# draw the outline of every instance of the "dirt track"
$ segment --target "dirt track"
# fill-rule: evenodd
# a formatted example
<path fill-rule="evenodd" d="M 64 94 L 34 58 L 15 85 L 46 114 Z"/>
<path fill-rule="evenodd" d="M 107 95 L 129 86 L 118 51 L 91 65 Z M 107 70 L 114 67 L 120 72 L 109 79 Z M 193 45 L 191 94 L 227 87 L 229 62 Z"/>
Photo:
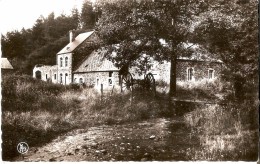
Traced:
<path fill-rule="evenodd" d="M 141 122 L 121 125 L 101 126 L 84 129 L 78 129 L 68 133 L 55 139 L 51 142 L 39 148 L 30 148 L 27 154 L 24 155 L 17 158 L 16 161 L 155 161 L 185 161 L 190 160 L 186 153 L 187 150 L 195 146 L 200 146 L 197 138 L 190 133 L 190 128 L 186 126 L 181 118 L 177 118 L 169 119 L 162 118 L 158 119 L 153 119 Z"/>

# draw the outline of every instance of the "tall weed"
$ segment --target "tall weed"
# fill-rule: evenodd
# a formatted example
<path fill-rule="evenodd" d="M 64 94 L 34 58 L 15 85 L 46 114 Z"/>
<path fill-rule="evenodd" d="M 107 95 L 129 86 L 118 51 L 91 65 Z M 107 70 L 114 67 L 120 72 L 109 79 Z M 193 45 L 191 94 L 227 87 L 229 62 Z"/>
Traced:
<path fill-rule="evenodd" d="M 241 104 L 235 104 L 231 103 L 226 105 L 209 105 L 202 108 L 198 108 L 191 112 L 186 114 L 184 117 L 187 123 L 196 133 L 200 138 L 201 148 L 195 148 L 189 152 L 186 153 L 192 157 L 193 157 L 193 160 L 249 160 L 249 161 L 257 159 L 257 155 L 258 143 L 257 139 L 258 137 L 257 129 L 258 125 L 257 110 L 257 104 L 248 104 L 245 102 Z"/>
<path fill-rule="evenodd" d="M 9 160 L 18 155 L 16 149 L 17 144 L 22 141 L 28 143 L 30 147 L 36 146 L 40 146 L 50 141 L 59 135 L 75 128 L 83 127 L 87 127 L 100 124 L 110 124 L 121 123 L 131 121 L 135 121 L 162 116 L 171 116 L 171 112 L 164 108 L 164 103 L 150 96 L 144 97 L 140 95 L 134 95 L 132 99 L 130 94 L 115 93 L 110 96 L 101 96 L 94 88 L 88 88 L 82 89 L 75 86 L 65 86 L 49 83 L 34 79 L 32 77 L 15 75 L 16 76 L 4 76 L 2 82 L 2 112 L 3 152 L 3 160 Z"/>

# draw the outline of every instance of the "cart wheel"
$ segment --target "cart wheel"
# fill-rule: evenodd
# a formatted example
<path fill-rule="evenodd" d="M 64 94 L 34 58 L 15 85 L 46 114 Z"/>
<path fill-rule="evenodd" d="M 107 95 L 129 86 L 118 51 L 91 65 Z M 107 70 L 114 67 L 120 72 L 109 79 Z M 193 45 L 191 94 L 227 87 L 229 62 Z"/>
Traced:
<path fill-rule="evenodd" d="M 133 79 L 132 75 L 128 72 L 127 74 L 123 75 L 122 74 L 121 83 L 121 92 L 130 91 L 132 91 L 133 83 Z"/>
<path fill-rule="evenodd" d="M 155 82 L 154 76 L 150 73 L 148 73 L 145 78 L 145 88 L 148 93 L 153 95 L 154 97 L 156 95 L 156 91 Z"/>

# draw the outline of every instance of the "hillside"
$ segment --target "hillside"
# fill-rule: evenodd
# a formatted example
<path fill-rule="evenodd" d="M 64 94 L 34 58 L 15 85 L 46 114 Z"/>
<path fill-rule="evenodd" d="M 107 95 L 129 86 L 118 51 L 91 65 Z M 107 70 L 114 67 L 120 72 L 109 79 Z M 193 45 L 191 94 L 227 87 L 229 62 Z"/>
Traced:
<path fill-rule="evenodd" d="M 14 67 L 16 73 L 21 74 L 32 74 L 32 70 L 35 64 L 40 64 L 51 65 L 55 64 L 55 54 L 63 47 L 69 42 L 69 31 L 74 29 L 76 34 L 87 31 L 94 28 L 94 25 L 97 20 L 98 12 L 93 10 L 93 5 L 89 1 L 85 1 L 85 2 L 82 6 L 82 10 L 80 14 L 76 8 L 72 9 L 70 16 L 62 14 L 57 16 L 52 12 L 46 17 L 40 16 L 36 21 L 33 27 L 26 29 L 11 31 L 1 35 L 1 43 L 2 57 L 6 57 L 11 63 Z"/>

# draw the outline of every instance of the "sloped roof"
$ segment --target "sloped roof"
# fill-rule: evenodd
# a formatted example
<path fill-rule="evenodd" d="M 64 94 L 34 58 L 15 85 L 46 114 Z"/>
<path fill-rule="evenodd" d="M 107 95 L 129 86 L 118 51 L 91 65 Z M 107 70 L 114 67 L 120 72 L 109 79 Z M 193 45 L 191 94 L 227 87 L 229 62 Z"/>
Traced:
<path fill-rule="evenodd" d="M 10 63 L 7 58 L 1 58 L 1 69 L 13 69 L 13 67 Z"/>
<path fill-rule="evenodd" d="M 106 50 L 104 49 L 99 49 L 97 50 L 92 52 L 84 61 L 74 72 L 74 73 L 87 72 L 107 71 L 113 71 L 120 70 L 116 67 L 115 67 L 113 63 L 107 59 L 105 58 L 105 54 Z"/>
<path fill-rule="evenodd" d="M 59 54 L 69 53 L 72 52 L 74 50 L 89 37 L 95 32 L 93 31 L 89 31 L 91 32 L 82 33 L 77 36 L 73 42 L 71 42 L 65 46 L 62 50 L 57 53 Z"/>

